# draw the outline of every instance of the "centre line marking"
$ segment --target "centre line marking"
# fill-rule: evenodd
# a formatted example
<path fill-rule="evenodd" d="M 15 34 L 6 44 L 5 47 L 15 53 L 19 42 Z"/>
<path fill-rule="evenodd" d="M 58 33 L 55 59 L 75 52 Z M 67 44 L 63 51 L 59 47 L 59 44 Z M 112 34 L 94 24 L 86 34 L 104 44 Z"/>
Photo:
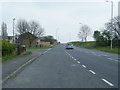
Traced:
<path fill-rule="evenodd" d="M 85 65 L 81 65 L 85 68 L 87 67 Z"/>
<path fill-rule="evenodd" d="M 75 59 L 74 59 L 75 61 L 77 60 Z"/>
<path fill-rule="evenodd" d="M 80 63 L 78 60 L 77 63 Z"/>
<path fill-rule="evenodd" d="M 102 79 L 102 80 L 111 86 L 115 86 L 113 84 L 108 81 L 104 79 Z"/>
<path fill-rule="evenodd" d="M 112 58 L 108 58 L 106 59 L 112 60 Z"/>
<path fill-rule="evenodd" d="M 89 70 L 92 74 L 96 74 L 94 71 L 90 70 Z"/>
<path fill-rule="evenodd" d="M 118 62 L 118 60 L 113 60 L 116 61 Z"/>

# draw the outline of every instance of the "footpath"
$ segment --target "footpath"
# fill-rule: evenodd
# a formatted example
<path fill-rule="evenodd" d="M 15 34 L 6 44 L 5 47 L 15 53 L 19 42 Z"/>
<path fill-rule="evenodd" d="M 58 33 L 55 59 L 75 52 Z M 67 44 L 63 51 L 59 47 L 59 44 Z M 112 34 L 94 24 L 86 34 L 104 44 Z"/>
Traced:
<path fill-rule="evenodd" d="M 18 71 L 27 65 L 33 61 L 41 55 L 42 55 L 42 52 L 32 52 L 32 54 L 22 57 L 15 58 L 10 60 L 8 60 L 2 63 L 2 77 L 3 83 L 8 79 L 9 79 L 11 75 L 18 73 Z M 19 70 L 17 70 L 18 68 Z"/>

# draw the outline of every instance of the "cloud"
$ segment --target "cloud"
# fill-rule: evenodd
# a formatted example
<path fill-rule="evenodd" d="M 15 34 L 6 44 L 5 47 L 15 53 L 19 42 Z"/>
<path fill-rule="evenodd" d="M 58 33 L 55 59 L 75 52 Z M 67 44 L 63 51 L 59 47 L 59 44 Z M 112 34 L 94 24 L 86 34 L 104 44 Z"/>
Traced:
<path fill-rule="evenodd" d="M 12 19 L 15 18 L 16 18 L 15 24 L 16 22 L 17 24 L 17 20 L 21 18 L 25 19 L 28 21 L 35 20 L 39 22 L 45 30 L 47 36 L 49 34 L 54 36 L 55 38 L 56 36 L 56 29 L 58 29 L 58 36 L 62 43 L 63 42 L 69 41 L 70 36 L 71 38 L 71 40 L 78 40 L 78 38 L 77 36 L 80 26 L 79 22 L 81 22 L 84 24 L 86 24 L 92 28 L 92 30 L 98 29 L 104 26 L 104 23 L 108 21 L 110 17 L 110 3 L 100 2 L 102 3 L 93 2 L 89 3 L 81 2 L 77 3 L 75 2 L 69 3 L 71 2 L 28 2 L 19 2 L 14 3 L 2 3 L 2 21 L 6 22 L 8 26 L 8 31 L 9 35 L 12 35 Z M 91 37 L 89 37 L 89 40 L 93 40 L 91 34 Z M 116 12 L 115 10 L 115 15 L 117 15 Z M 71 33 L 71 35 L 68 34 Z"/>

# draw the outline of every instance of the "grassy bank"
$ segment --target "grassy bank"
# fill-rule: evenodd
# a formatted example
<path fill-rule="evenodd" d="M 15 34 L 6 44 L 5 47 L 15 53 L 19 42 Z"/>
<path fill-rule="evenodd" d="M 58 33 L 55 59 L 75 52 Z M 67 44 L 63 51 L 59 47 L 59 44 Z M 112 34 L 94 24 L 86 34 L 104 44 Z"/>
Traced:
<path fill-rule="evenodd" d="M 89 41 L 87 42 L 70 42 L 73 43 L 74 46 L 83 47 L 83 48 L 92 49 L 103 51 L 113 53 L 120 54 L 120 52 L 119 48 L 113 48 L 111 51 L 110 46 L 100 47 L 101 46 L 96 46 L 95 41 Z"/>
<path fill-rule="evenodd" d="M 0 58 L 0 62 L 3 62 L 14 58 L 23 57 L 27 55 L 32 54 L 32 52 L 25 52 L 20 55 L 15 55 L 13 54 L 7 55 L 3 57 L 2 58 L 1 60 Z"/>

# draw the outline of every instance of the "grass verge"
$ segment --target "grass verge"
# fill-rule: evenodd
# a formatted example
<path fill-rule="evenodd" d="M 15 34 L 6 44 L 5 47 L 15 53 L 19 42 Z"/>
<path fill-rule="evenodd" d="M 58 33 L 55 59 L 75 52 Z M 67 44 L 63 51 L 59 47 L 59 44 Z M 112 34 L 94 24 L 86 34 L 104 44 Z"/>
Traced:
<path fill-rule="evenodd" d="M 45 46 L 43 47 L 31 47 L 26 49 L 42 49 L 53 48 L 55 46 Z"/>
<path fill-rule="evenodd" d="M 101 51 L 113 53 L 118 54 L 120 54 L 120 49 L 118 48 L 112 48 L 112 49 L 111 51 L 110 46 L 101 47 L 99 46 L 95 46 L 95 41 L 91 41 L 87 42 L 70 42 L 73 43 L 74 46 L 81 47 L 89 49 L 93 49 Z"/>
<path fill-rule="evenodd" d="M 15 58 L 22 57 L 32 54 L 32 52 L 25 52 L 19 55 L 15 55 L 13 54 L 7 55 L 1 58 L 3 59 L 0 59 L 0 62 L 2 62 Z"/>

